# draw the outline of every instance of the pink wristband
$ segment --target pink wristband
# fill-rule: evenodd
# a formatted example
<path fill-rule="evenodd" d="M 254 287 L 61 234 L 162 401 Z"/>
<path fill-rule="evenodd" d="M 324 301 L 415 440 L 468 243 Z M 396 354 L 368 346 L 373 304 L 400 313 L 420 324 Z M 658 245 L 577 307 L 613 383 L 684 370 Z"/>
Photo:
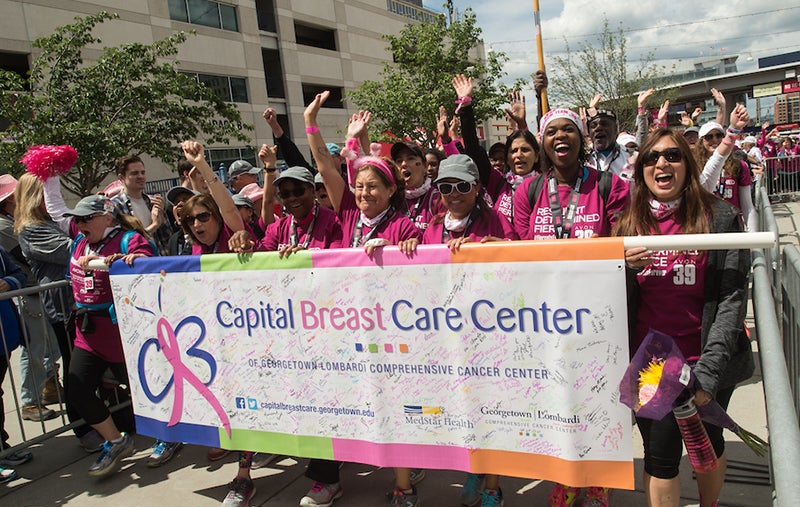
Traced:
<path fill-rule="evenodd" d="M 306 129 L 305 128 L 307 134 L 312 134 L 320 132 L 320 130 L 318 126 L 307 126 Z"/>
<path fill-rule="evenodd" d="M 641 114 L 645 113 L 646 111 L 646 109 L 641 107 L 638 108 L 638 113 Z"/>
<path fill-rule="evenodd" d="M 726 137 L 722 139 L 722 144 L 729 146 L 733 145 L 734 143 L 730 138 Z"/>

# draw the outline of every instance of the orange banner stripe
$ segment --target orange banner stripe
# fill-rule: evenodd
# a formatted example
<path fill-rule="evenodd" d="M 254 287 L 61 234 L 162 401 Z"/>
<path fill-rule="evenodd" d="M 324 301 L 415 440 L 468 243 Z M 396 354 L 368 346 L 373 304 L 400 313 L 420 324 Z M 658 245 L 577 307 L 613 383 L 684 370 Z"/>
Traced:
<path fill-rule="evenodd" d="M 520 262 L 566 260 L 601 260 L 624 259 L 624 246 L 622 237 L 609 238 L 571 239 L 562 240 L 494 242 L 479 245 L 467 243 L 461 246 L 461 250 L 452 256 L 451 263 L 486 262 Z"/>
<path fill-rule="evenodd" d="M 606 461 L 588 461 L 574 462 L 548 456 L 507 451 L 485 450 L 475 450 L 470 452 L 470 467 L 473 473 L 492 473 L 510 476 L 528 478 L 534 477 L 546 480 L 556 480 L 567 485 L 577 487 L 602 486 L 618 489 L 634 490 L 634 462 Z"/>

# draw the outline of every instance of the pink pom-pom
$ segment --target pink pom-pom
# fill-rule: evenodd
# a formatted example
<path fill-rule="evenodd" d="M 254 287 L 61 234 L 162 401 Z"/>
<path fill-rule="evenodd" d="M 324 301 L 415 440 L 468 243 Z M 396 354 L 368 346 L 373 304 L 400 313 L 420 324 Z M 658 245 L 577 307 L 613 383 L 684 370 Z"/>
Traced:
<path fill-rule="evenodd" d="M 358 157 L 357 153 L 347 148 L 341 150 L 340 155 L 346 159 L 346 160 L 353 161 L 357 159 Z"/>
<path fill-rule="evenodd" d="M 370 151 L 372 156 L 375 157 L 380 157 L 381 155 L 382 150 L 382 146 L 380 143 L 374 142 L 370 144 Z"/>
<path fill-rule="evenodd" d="M 26 167 L 26 170 L 36 176 L 43 181 L 51 177 L 66 174 L 73 167 L 77 160 L 78 154 L 74 148 L 68 145 L 61 145 L 57 146 L 49 145 L 36 145 L 30 147 L 26 153 L 20 160 Z"/>

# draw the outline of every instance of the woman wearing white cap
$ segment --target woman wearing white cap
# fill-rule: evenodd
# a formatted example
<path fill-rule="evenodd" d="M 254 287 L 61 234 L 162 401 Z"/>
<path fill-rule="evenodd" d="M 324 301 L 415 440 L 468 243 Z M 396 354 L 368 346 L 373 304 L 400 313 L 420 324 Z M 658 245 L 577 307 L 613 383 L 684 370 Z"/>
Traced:
<path fill-rule="evenodd" d="M 743 105 L 738 105 L 730 115 L 731 126 L 726 129 L 717 122 L 708 122 L 702 126 L 699 133 L 700 139 L 694 148 L 694 155 L 698 165 L 705 168 L 714 160 L 723 157 L 722 171 L 715 179 L 708 178 L 708 172 L 704 170 L 701 176 L 701 182 L 706 189 L 712 191 L 741 210 L 743 214 L 748 231 L 757 232 L 757 217 L 752 200 L 750 189 L 752 182 L 752 178 L 749 167 L 742 161 L 728 156 L 733 151 L 736 140 L 749 119 L 746 109 Z M 703 175 L 708 179 L 704 181 Z"/>

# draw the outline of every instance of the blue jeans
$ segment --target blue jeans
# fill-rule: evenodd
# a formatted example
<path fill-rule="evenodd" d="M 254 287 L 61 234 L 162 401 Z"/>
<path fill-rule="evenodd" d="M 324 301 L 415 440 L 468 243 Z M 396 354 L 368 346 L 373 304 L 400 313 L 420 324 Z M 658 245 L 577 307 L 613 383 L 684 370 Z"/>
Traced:
<path fill-rule="evenodd" d="M 19 300 L 19 312 L 25 325 L 24 335 L 21 341 L 20 368 L 20 375 L 22 380 L 20 388 L 20 395 L 22 406 L 36 405 L 40 403 L 42 390 L 46 381 L 57 374 L 56 362 L 61 357 L 55 333 L 37 295 L 22 296 Z"/>

